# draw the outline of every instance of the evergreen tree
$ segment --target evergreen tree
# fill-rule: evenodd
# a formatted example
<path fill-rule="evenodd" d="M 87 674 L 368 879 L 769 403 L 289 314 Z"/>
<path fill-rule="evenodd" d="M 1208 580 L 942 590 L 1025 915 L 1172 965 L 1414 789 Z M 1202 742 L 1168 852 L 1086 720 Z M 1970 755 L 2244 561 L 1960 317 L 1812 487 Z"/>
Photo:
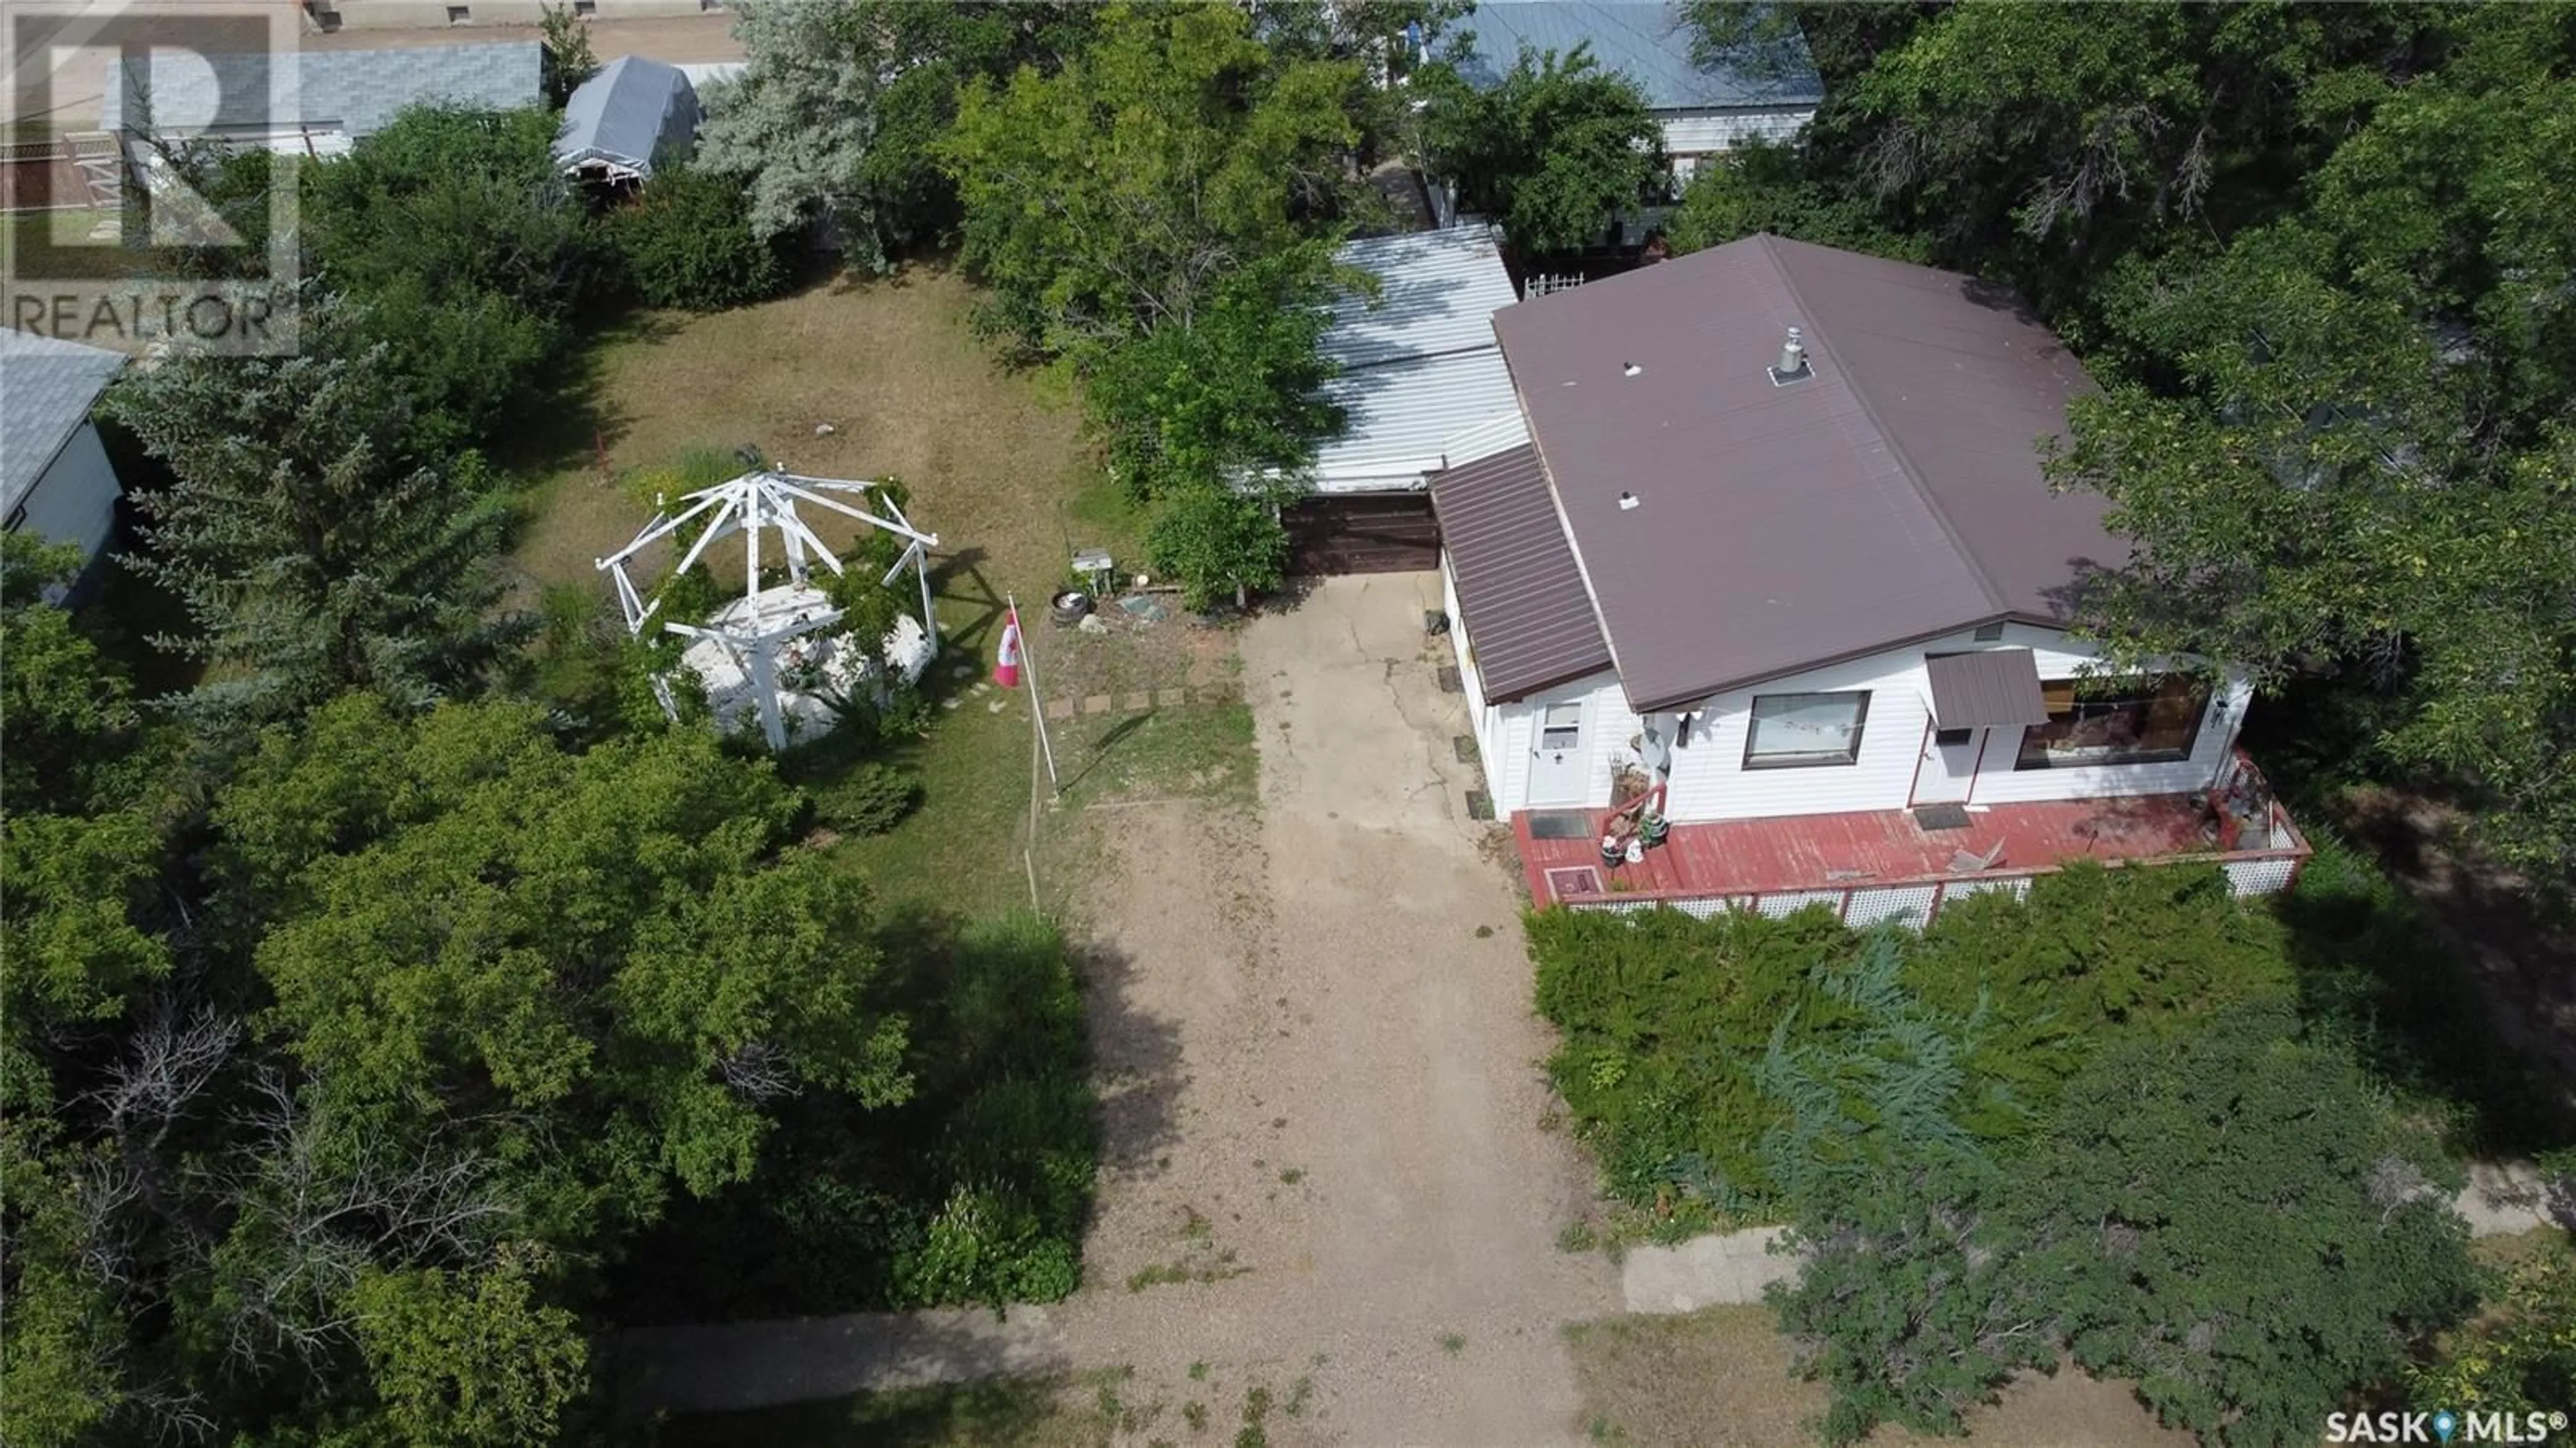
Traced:
<path fill-rule="evenodd" d="M 526 632 L 525 618 L 495 611 L 502 583 L 492 563 L 502 544 L 508 509 L 500 482 L 475 452 L 434 463 L 415 460 L 404 449 L 411 412 L 381 345 L 356 345 L 357 316 L 344 303 L 318 302 L 304 316 L 309 351 L 287 358 L 176 357 L 130 376 L 111 394 L 110 409 L 174 475 L 169 487 L 136 495 L 145 549 L 130 560 L 137 572 L 170 591 L 188 611 L 192 632 L 156 641 L 218 666 L 188 703 L 209 724 L 255 723 L 285 717 L 349 687 L 375 690 L 410 704 L 473 688 L 494 654 Z"/>

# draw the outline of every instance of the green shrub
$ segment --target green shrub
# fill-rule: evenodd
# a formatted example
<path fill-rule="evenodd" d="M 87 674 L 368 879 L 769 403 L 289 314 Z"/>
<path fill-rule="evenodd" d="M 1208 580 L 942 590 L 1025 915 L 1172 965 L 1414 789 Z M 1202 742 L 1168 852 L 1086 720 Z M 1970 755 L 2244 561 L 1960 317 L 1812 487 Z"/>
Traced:
<path fill-rule="evenodd" d="M 1784 919 L 1729 912 L 1703 922 L 1674 911 L 1532 913 L 1527 922 L 1540 1010 L 1564 1032 L 1549 1073 L 1601 1160 L 1606 1191 L 1681 1231 L 1722 1213 L 1760 1209 L 1778 1187 L 1757 1145 L 1785 1116 L 1756 1086 L 1756 1065 L 1781 1031 L 1789 1048 L 1847 1045 L 1863 1020 L 1841 985 L 1864 940 L 1820 905 Z M 2236 900 L 2214 868 L 2107 869 L 2085 863 L 2037 881 L 2027 901 L 1996 892 L 1950 905 L 1922 935 L 1895 934 L 1903 987 L 1941 1015 L 1979 1022 L 1967 1046 L 1963 1125 L 1978 1141 L 2005 1146 L 2027 1136 L 2074 1073 L 2112 1040 L 2169 1034 L 2235 1002 L 2289 1000 L 2294 988 L 2279 926 Z"/>
<path fill-rule="evenodd" d="M 863 836 L 881 834 L 891 830 L 918 806 L 924 789 L 917 773 L 883 763 L 871 762 L 859 765 L 842 781 L 817 792 L 817 814 L 825 824 L 846 833 Z"/>
<path fill-rule="evenodd" d="M 686 168 L 666 168 L 649 180 L 632 202 L 609 215 L 607 231 L 628 285 L 651 306 L 710 312 L 745 305 L 776 295 L 788 282 L 788 270 L 773 244 L 755 238 L 749 226 L 747 203 L 738 179 Z"/>
<path fill-rule="evenodd" d="M 2025 901 L 1994 891 L 1945 905 L 1908 956 L 1905 983 L 1933 1005 L 1964 1015 L 1986 1001 L 1993 1027 L 1971 1060 L 1973 1069 L 2006 1084 L 2030 1110 L 2047 1110 L 2059 1088 L 2107 1039 L 2128 1034 L 2168 1035 L 2236 1002 L 2291 1000 L 2296 990 L 2281 929 L 2269 912 L 2240 903 L 2215 865 L 2111 869 L 2088 861 L 2036 879 Z"/>

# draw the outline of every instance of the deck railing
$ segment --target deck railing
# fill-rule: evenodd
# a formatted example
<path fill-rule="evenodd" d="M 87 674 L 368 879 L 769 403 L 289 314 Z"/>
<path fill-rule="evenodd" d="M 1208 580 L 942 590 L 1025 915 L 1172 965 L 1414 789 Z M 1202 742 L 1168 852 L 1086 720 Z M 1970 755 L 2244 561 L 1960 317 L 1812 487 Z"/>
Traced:
<path fill-rule="evenodd" d="M 1557 902 L 1570 909 L 1613 912 L 1668 907 L 1703 919 L 1733 908 L 1782 917 L 1814 904 L 1829 904 L 1844 923 L 1857 927 L 1893 920 L 1918 928 L 1931 921 L 1948 901 L 1996 891 L 2026 896 L 2034 879 L 2060 872 L 2062 864 L 2032 867 L 2002 867 L 1970 873 L 1938 873 L 1896 878 L 1878 876 L 1839 882 L 1829 879 L 1805 887 L 1754 892 L 1619 890 L 1614 883 L 1609 894 Z M 2112 868 L 2149 868 L 2186 863 L 2217 863 L 2239 897 L 2277 894 L 2289 889 L 2312 851 L 2279 804 L 2270 803 L 2266 848 L 2192 853 L 2101 862 Z"/>

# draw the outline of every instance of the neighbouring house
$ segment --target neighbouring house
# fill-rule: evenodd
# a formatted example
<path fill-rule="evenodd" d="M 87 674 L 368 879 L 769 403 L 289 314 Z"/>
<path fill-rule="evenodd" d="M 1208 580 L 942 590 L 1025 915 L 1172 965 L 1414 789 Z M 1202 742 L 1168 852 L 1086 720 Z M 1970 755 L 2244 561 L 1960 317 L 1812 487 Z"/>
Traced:
<path fill-rule="evenodd" d="M 702 116 L 697 92 L 689 77 L 678 67 L 628 54 L 607 64 L 568 96 L 552 154 L 567 175 L 579 180 L 610 185 L 635 185 L 650 179 L 658 163 L 684 158 L 693 147 Z"/>
<path fill-rule="evenodd" d="M 444 104 L 503 110 L 538 105 L 542 100 L 543 49 L 536 41 L 304 52 L 284 56 L 151 51 L 147 62 L 131 65 L 111 60 L 102 99 L 102 129 L 125 136 L 130 155 L 137 139 L 199 140 L 319 158 L 341 155 L 410 106 Z M 281 100 L 276 114 L 238 115 L 242 97 L 273 93 Z M 286 75 L 272 76 L 269 67 L 279 62 L 290 68 Z"/>
<path fill-rule="evenodd" d="M 1662 0 L 1484 0 L 1442 34 L 1441 49 L 1463 36 L 1473 48 L 1456 62 L 1461 77 L 1480 88 L 1499 84 L 1523 50 L 1569 56 L 1582 45 L 1605 71 L 1625 76 L 1637 85 L 1662 131 L 1677 179 L 1685 182 L 1703 165 L 1748 141 L 1792 141 L 1813 118 L 1824 91 L 1802 42 L 1792 37 L 1768 63 L 1755 67 L 1699 64 L 1692 57 L 1693 33 L 1677 4 Z"/>
<path fill-rule="evenodd" d="M 2148 672 L 2110 675 L 2067 624 L 2085 575 L 2129 557 L 2096 496 L 2054 493 L 2043 478 L 2038 440 L 2064 432 L 2069 402 L 2094 390 L 2074 356 L 2012 295 L 1961 275 L 1760 235 L 1501 310 L 1493 324 L 1528 421 L 1529 442 L 1432 478 L 1457 664 L 1495 812 L 1515 821 L 1536 899 L 1613 904 L 1610 896 L 1779 909 L 1836 901 L 1857 921 L 1931 908 L 1962 890 L 2017 887 L 2071 854 L 2126 859 L 2218 852 L 2243 890 L 2281 888 L 2306 848 L 2234 746 L 2252 690 L 2242 675 L 2180 659 Z M 1655 816 L 1670 833 L 1637 864 L 1607 865 L 1602 841 Z"/>
<path fill-rule="evenodd" d="M 1378 295 L 1343 294 L 1318 351 L 1339 369 L 1322 394 L 1345 412 L 1341 432 L 1320 444 L 1312 473 L 1312 493 L 1283 510 L 1292 543 L 1292 572 L 1310 574 L 1431 568 L 1437 561 L 1437 533 L 1427 489 L 1429 476 L 1527 442 L 1526 426 L 1492 326 L 1493 313 L 1515 301 L 1514 287 L 1488 228 L 1457 228 L 1352 241 L 1336 257 L 1379 278 Z"/>
<path fill-rule="evenodd" d="M 86 566 L 95 567 L 113 531 L 120 484 L 91 417 L 95 404 L 127 360 L 124 354 L 0 327 L 0 514 L 8 531 L 26 531 L 56 542 L 78 545 Z"/>

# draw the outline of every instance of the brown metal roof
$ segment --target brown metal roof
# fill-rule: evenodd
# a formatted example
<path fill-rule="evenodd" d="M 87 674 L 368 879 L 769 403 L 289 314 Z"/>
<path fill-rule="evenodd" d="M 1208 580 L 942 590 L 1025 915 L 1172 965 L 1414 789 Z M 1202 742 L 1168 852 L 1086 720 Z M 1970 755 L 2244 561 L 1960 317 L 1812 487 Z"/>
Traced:
<path fill-rule="evenodd" d="M 1531 446 L 1523 445 L 1471 464 L 1430 475 L 1430 493 L 1455 583 L 1463 625 L 1487 702 L 1504 702 L 1611 666 L 1611 657 L 1542 469 Z"/>
<path fill-rule="evenodd" d="M 2025 647 L 1927 656 L 1926 664 L 1936 726 L 1946 729 L 2041 724 L 2049 719 L 2033 652 Z"/>
<path fill-rule="evenodd" d="M 2051 494 L 2040 473 L 2037 439 L 2064 431 L 2067 402 L 2094 389 L 2070 353 L 2011 296 L 1963 276 L 1760 235 L 1503 309 L 1493 320 L 1632 706 L 1664 709 L 1760 680 L 1999 618 L 2062 622 L 2070 584 L 2091 568 L 2125 562 L 2128 546 L 2104 530 L 2100 498 Z M 1790 325 L 1803 329 L 1808 378 L 1780 387 L 1768 375 Z"/>

